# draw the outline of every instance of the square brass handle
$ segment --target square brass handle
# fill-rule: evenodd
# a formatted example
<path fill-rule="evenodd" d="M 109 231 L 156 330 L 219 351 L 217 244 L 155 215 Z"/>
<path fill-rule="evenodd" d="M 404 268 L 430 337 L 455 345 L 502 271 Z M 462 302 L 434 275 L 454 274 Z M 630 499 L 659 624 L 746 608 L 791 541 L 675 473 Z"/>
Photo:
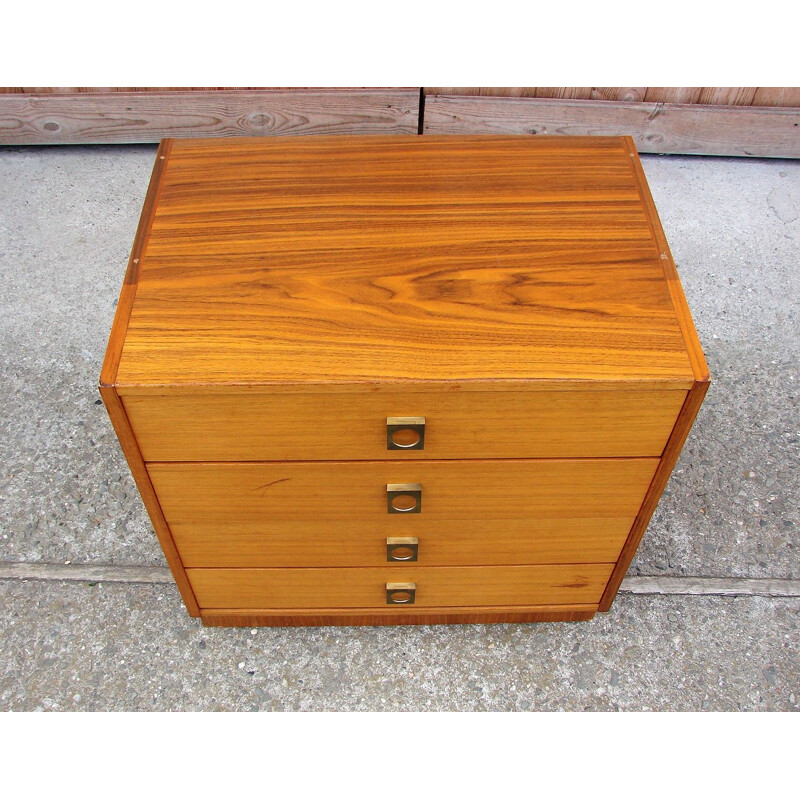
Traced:
<path fill-rule="evenodd" d="M 425 435 L 425 417 L 387 417 L 386 421 L 387 433 L 387 450 L 423 450 Z"/>
<path fill-rule="evenodd" d="M 410 483 L 406 484 L 386 484 L 387 500 L 387 510 L 389 514 L 421 513 L 422 485 L 418 483 Z"/>
<path fill-rule="evenodd" d="M 415 600 L 416 583 L 386 583 L 386 603 L 396 605 L 409 605 L 414 604 Z"/>
<path fill-rule="evenodd" d="M 387 561 L 392 562 L 416 562 L 418 559 L 418 548 L 419 546 L 417 537 L 388 537 L 386 540 L 386 549 Z"/>

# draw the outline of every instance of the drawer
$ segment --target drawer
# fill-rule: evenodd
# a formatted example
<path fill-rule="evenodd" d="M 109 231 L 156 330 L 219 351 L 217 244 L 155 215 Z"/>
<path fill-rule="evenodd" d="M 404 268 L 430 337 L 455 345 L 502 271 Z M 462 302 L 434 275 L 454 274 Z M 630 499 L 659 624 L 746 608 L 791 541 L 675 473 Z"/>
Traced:
<path fill-rule="evenodd" d="M 415 529 L 414 536 L 388 536 L 389 532 L 347 524 L 244 524 L 237 522 L 203 525 L 173 524 L 171 530 L 185 567 L 321 567 L 403 565 L 410 555 L 418 565 L 436 566 L 577 563 L 614 561 L 618 558 L 634 520 L 632 516 L 613 518 L 500 520 L 468 525 L 451 522 L 441 522 Z M 417 539 L 412 549 L 404 542 L 389 544 L 391 539 Z"/>
<path fill-rule="evenodd" d="M 147 467 L 184 565 L 195 567 L 237 567 L 386 566 L 386 538 L 417 537 L 419 544 L 418 563 L 426 566 L 539 563 L 585 563 L 616 560 L 657 466 L 657 459 L 580 459 L 572 460 L 430 461 L 407 464 L 380 462 L 310 463 L 151 463 Z M 419 484 L 421 489 L 419 513 L 390 513 L 387 485 Z"/>
<path fill-rule="evenodd" d="M 253 389 L 235 394 L 211 392 L 205 393 L 125 394 L 122 399 L 145 461 L 242 461 L 523 458 L 660 456 L 687 394 L 678 390 L 620 391 L 558 391 L 498 392 L 470 391 L 272 394 Z M 425 417 L 423 449 L 387 449 L 387 421 L 389 417 Z"/>
<path fill-rule="evenodd" d="M 403 605 L 407 609 L 431 607 L 524 606 L 543 604 L 598 604 L 614 564 L 582 564 L 578 565 L 538 565 L 483 567 L 408 567 L 401 571 L 387 568 L 271 569 L 188 569 L 187 574 L 201 609 L 388 608 L 387 600 L 387 584 L 414 584 L 413 604 Z"/>

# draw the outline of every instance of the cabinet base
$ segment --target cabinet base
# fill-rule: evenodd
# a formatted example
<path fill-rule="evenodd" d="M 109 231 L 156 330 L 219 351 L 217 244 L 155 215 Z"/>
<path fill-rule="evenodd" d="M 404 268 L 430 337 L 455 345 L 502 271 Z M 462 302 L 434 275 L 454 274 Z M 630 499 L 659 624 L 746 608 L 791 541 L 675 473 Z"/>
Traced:
<path fill-rule="evenodd" d="M 591 620 L 597 610 L 597 604 L 590 605 L 479 607 L 422 609 L 411 611 L 407 608 L 395 609 L 354 608 L 349 609 L 201 609 L 201 618 L 204 626 L 215 627 L 304 626 L 356 626 L 466 624 L 581 621 Z"/>

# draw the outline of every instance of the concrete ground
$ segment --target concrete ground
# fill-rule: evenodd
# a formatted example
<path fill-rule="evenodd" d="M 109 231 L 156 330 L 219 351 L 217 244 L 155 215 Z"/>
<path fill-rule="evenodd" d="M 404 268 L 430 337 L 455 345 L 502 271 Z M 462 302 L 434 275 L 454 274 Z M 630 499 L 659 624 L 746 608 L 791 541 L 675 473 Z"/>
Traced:
<path fill-rule="evenodd" d="M 787 597 L 620 594 L 611 612 L 588 623 L 398 628 L 207 629 L 185 615 L 173 585 L 156 582 L 30 580 L 0 579 L 0 710 L 318 709 L 543 710 L 569 709 L 796 710 L 800 707 L 800 590 Z M 0 578 L 15 564 L 164 566 L 164 560 L 96 390 L 103 352 L 153 162 L 155 146 L 99 147 L 0 148 Z M 798 552 L 800 421 L 798 410 L 800 205 L 800 161 L 646 156 L 644 164 L 715 381 L 630 572 L 634 576 L 689 578 L 776 578 L 800 583 Z"/>

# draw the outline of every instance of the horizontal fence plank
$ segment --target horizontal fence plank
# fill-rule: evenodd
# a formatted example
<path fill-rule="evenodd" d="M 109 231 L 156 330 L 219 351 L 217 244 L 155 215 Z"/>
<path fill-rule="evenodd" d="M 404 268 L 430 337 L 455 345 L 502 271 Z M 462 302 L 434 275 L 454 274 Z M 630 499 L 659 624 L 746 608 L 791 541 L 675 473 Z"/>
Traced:
<path fill-rule="evenodd" d="M 634 137 L 638 152 L 794 158 L 800 157 L 800 108 L 768 108 L 609 102 L 605 101 L 432 95 L 428 94 L 425 101 L 424 134 L 430 134 L 627 135 Z"/>
<path fill-rule="evenodd" d="M 246 136 L 320 134 L 417 134 L 420 92 L 417 88 L 381 89 L 357 89 L 172 91 L 23 94 L 17 93 L 0 94 L 0 144 L 154 143 L 166 137 Z"/>

